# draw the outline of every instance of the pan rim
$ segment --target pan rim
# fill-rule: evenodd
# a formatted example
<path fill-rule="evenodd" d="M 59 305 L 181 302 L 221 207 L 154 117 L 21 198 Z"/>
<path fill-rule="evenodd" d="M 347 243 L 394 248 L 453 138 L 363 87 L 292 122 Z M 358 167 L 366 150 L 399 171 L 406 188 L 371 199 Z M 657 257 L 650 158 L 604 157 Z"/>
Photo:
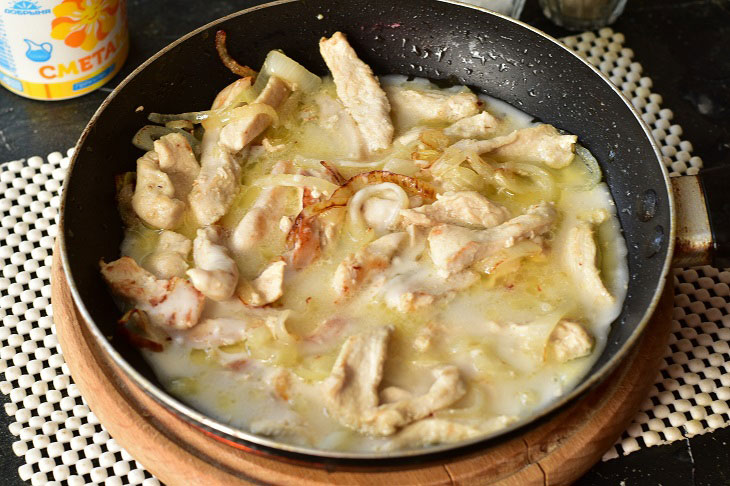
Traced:
<path fill-rule="evenodd" d="M 188 423 L 245 443 L 253 447 L 260 447 L 301 457 L 364 462 L 373 460 L 419 458 L 456 450 L 483 443 L 486 447 L 490 441 L 502 436 L 507 436 L 531 423 L 536 423 L 559 410 L 602 381 L 626 356 L 645 329 L 650 318 L 656 309 L 669 273 L 675 243 L 676 219 L 675 205 L 668 173 L 662 162 L 661 152 L 647 125 L 625 95 L 604 74 L 557 39 L 523 22 L 484 8 L 454 0 L 434 0 L 443 3 L 452 4 L 497 17 L 516 24 L 558 46 L 580 61 L 597 75 L 627 106 L 643 130 L 654 152 L 656 162 L 661 168 L 668 199 L 670 223 L 666 255 L 654 293 L 650 302 L 636 327 L 624 344 L 606 363 L 585 378 L 574 388 L 537 413 L 497 431 L 468 440 L 416 449 L 386 452 L 342 452 L 317 449 L 278 442 L 269 438 L 252 434 L 214 419 L 192 408 L 153 383 L 136 370 L 109 342 L 91 316 L 81 297 L 70 268 L 64 228 L 67 191 L 68 183 L 64 184 L 61 197 L 58 239 L 61 264 L 74 302 L 89 331 L 101 348 L 124 373 L 145 393 L 156 401 L 183 418 Z M 67 177 L 71 176 L 80 150 L 93 127 L 108 105 L 125 86 L 150 64 L 186 40 L 225 21 L 259 10 L 305 0 L 278 0 L 232 13 L 208 23 L 182 36 L 163 48 L 132 71 L 105 99 L 88 122 L 75 146 L 74 152 L 69 164 Z"/>

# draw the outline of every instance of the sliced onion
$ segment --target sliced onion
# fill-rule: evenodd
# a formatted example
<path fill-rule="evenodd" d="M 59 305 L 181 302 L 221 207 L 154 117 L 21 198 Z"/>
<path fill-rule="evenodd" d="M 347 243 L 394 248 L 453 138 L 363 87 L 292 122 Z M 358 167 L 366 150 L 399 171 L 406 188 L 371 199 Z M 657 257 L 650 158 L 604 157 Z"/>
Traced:
<path fill-rule="evenodd" d="M 484 179 L 487 183 L 494 184 L 495 170 L 491 164 L 486 161 L 476 153 L 467 154 L 467 159 L 472 169 Z"/>
<path fill-rule="evenodd" d="M 456 167 L 460 166 L 467 158 L 466 153 L 461 149 L 454 147 L 448 147 L 443 153 L 430 167 L 430 171 L 434 176 L 439 177 Z"/>
<path fill-rule="evenodd" d="M 501 169 L 506 170 L 524 177 L 531 179 L 534 184 L 538 187 L 540 192 L 548 199 L 553 199 L 555 192 L 555 188 L 552 177 L 547 171 L 535 165 L 524 163 L 509 162 L 502 165 Z M 523 188 L 521 184 L 517 183 L 517 186 L 513 178 L 509 183 L 519 192 L 528 192 L 531 190 Z M 500 178 L 503 182 L 507 183 L 508 178 Z M 511 190 L 509 186 L 507 188 Z M 503 175 L 503 173 L 498 175 Z"/>
<path fill-rule="evenodd" d="M 445 190 L 457 192 L 460 191 L 482 191 L 484 188 L 484 180 L 474 170 L 461 166 L 459 166 L 452 169 L 442 176 L 441 179 L 443 182 Z"/>
<path fill-rule="evenodd" d="M 226 106 L 213 110 L 207 110 L 174 114 L 149 113 L 148 120 L 154 123 L 163 124 L 178 121 L 188 121 L 192 123 L 200 123 L 212 116 L 225 117 L 234 109 L 246 104 L 251 103 L 255 100 L 256 94 L 252 86 L 245 89 Z"/>
<path fill-rule="evenodd" d="M 254 70 L 246 66 L 240 64 L 228 53 L 226 45 L 226 32 L 222 30 L 216 31 L 215 43 L 216 49 L 221 60 L 226 67 L 234 73 L 242 77 L 246 77 L 249 76 L 254 77 L 258 74 Z"/>
<path fill-rule="evenodd" d="M 269 105 L 262 103 L 252 103 L 252 104 L 241 106 L 233 109 L 224 114 L 219 114 L 218 117 L 221 123 L 225 124 L 239 119 L 252 118 L 257 115 L 262 114 L 268 115 L 272 121 L 272 125 L 278 124 L 279 117 L 275 109 Z"/>
<path fill-rule="evenodd" d="M 177 129 L 154 125 L 146 125 L 136 132 L 132 140 L 133 145 L 136 147 L 146 151 L 154 151 L 154 141 L 159 139 L 171 133 L 179 133 L 186 138 L 196 156 L 199 156 L 200 152 L 200 143 L 193 135 L 186 131 L 181 129 Z"/>
<path fill-rule="evenodd" d="M 356 192 L 365 186 L 385 182 L 390 182 L 396 184 L 405 190 L 408 194 L 421 197 L 428 202 L 434 201 L 436 197 L 437 191 L 435 187 L 428 183 L 412 177 L 385 171 L 373 171 L 355 175 L 333 193 L 330 199 L 341 198 L 349 199 Z"/>
<path fill-rule="evenodd" d="M 259 187 L 287 186 L 290 187 L 304 187 L 316 189 L 322 193 L 329 195 L 333 194 L 339 186 L 327 180 L 317 177 L 292 174 L 274 174 L 259 178 L 252 184 Z"/>
<path fill-rule="evenodd" d="M 391 158 L 384 164 L 383 169 L 386 171 L 400 174 L 408 176 L 413 176 L 419 171 L 419 167 L 415 165 L 413 161 L 399 158 Z"/>
<path fill-rule="evenodd" d="M 292 227 L 287 235 L 287 244 L 290 249 L 296 248 L 303 234 L 306 235 L 306 229 L 312 226 L 314 220 L 321 214 L 331 209 L 343 207 L 347 205 L 350 198 L 359 190 L 368 185 L 390 182 L 399 186 L 408 194 L 421 196 L 426 202 L 433 202 L 436 197 L 437 190 L 428 183 L 404 175 L 383 171 L 374 171 L 360 174 L 351 178 L 334 192 L 327 200 L 307 206 L 297 216 Z"/>
<path fill-rule="evenodd" d="M 340 173 L 337 168 L 330 164 L 329 162 L 322 160 L 320 163 L 330 175 L 335 182 L 339 185 L 345 184 L 346 180 Z"/>
<path fill-rule="evenodd" d="M 193 123 L 187 120 L 176 120 L 165 123 L 166 128 L 179 129 L 189 131 L 194 129 Z"/>
<path fill-rule="evenodd" d="M 602 180 L 602 172 L 597 160 L 589 150 L 581 145 L 576 143 L 575 146 L 575 152 L 578 157 L 585 165 L 588 175 L 588 179 L 585 184 L 584 184 L 575 188 L 577 189 L 584 190 L 591 190 Z"/>
<path fill-rule="evenodd" d="M 171 122 L 184 120 L 194 123 L 199 123 L 210 116 L 211 110 L 205 110 L 207 111 L 190 112 L 175 114 L 170 114 L 150 113 L 148 116 L 148 120 L 154 123 L 162 124 L 166 124 Z"/>
<path fill-rule="evenodd" d="M 272 75 L 280 78 L 288 84 L 293 91 L 315 92 L 321 84 L 321 78 L 310 72 L 300 64 L 288 57 L 281 51 L 273 50 L 268 53 L 254 85 L 254 88 L 257 93 L 261 93 Z"/>
<path fill-rule="evenodd" d="M 365 228 L 371 226 L 365 220 L 363 213 L 363 208 L 366 202 L 369 198 L 376 197 L 389 200 L 397 203 L 397 209 L 389 214 L 383 216 L 383 220 L 377 224 L 376 231 L 389 227 L 395 222 L 400 210 L 409 208 L 409 197 L 400 185 L 389 182 L 385 182 L 365 187 L 357 191 L 348 203 L 348 215 L 351 222 L 358 228 Z"/>

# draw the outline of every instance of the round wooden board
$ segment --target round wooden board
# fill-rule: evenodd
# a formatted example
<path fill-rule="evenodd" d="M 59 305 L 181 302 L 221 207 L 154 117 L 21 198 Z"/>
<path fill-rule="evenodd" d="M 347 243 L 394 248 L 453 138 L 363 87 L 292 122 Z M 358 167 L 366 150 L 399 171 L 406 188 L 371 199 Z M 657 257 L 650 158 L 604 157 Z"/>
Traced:
<path fill-rule="evenodd" d="M 658 372 L 670 330 L 672 305 L 672 288 L 668 285 L 648 328 L 625 361 L 605 382 L 549 421 L 526 431 L 522 435 L 472 454 L 441 462 L 403 468 L 361 471 L 322 469 L 285 462 L 231 446 L 180 419 L 136 387 L 100 349 L 90 335 L 87 327 L 75 308 L 56 250 L 53 261 L 52 290 L 53 315 L 60 343 L 71 374 L 90 407 L 117 442 L 159 479 L 169 485 L 297 484 L 301 485 L 348 484 L 410 484 L 429 485 L 476 484 L 508 486 L 553 485 L 568 485 L 586 472 L 615 441 L 628 425 L 644 399 Z"/>

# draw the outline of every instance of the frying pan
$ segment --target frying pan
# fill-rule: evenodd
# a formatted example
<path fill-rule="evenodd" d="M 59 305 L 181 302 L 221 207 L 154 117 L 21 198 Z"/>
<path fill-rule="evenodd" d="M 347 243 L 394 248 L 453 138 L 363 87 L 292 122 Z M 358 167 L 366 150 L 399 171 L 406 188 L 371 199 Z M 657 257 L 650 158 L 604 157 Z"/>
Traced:
<path fill-rule="evenodd" d="M 239 12 L 202 27 L 168 46 L 137 69 L 110 94 L 86 127 L 78 143 L 63 194 L 60 240 L 62 263 L 76 304 L 101 347 L 140 388 L 187 421 L 218 437 L 258 451 L 317 462 L 352 463 L 421 460 L 484 445 L 537 420 L 543 420 L 601 381 L 626 354 L 645 326 L 656 305 L 671 264 L 675 237 L 679 229 L 683 262 L 702 263 L 714 243 L 717 257 L 730 255 L 725 215 L 707 212 L 702 196 L 702 180 L 685 178 L 678 190 L 681 212 L 693 215 L 677 227 L 671 186 L 652 136 L 627 99 L 599 72 L 555 40 L 523 23 L 480 9 L 452 2 L 429 0 L 394 2 L 390 0 L 284 0 Z M 214 47 L 214 34 L 220 28 L 228 33 L 230 53 L 243 64 L 260 67 L 268 50 L 279 49 L 317 74 L 328 72 L 318 52 L 319 38 L 342 30 L 360 56 L 377 73 L 425 77 L 443 84 L 463 84 L 505 101 L 541 120 L 578 135 L 580 140 L 598 159 L 612 194 L 629 251 L 630 282 L 623 310 L 612 326 L 604 351 L 578 386 L 547 409 L 504 430 L 468 442 L 397 452 L 347 453 L 297 447 L 235 429 L 202 414 L 165 393 L 139 353 L 122 339 L 106 339 L 114 334 L 119 313 L 99 274 L 98 261 L 118 259 L 123 230 L 115 202 L 114 175 L 135 169 L 135 160 L 142 154 L 129 143 L 133 135 L 146 121 L 147 112 L 173 113 L 207 109 L 217 92 L 236 78 L 218 60 Z M 711 243 L 709 228 L 713 224 L 720 242 Z M 716 203 L 728 203 L 727 195 L 716 191 Z M 718 184 L 715 176 L 705 183 Z"/>

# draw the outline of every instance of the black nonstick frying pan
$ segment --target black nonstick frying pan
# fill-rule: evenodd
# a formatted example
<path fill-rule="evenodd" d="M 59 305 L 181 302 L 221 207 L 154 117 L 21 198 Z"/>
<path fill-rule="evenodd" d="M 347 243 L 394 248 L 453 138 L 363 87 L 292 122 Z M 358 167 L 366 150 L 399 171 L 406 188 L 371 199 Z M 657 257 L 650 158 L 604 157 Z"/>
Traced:
<path fill-rule="evenodd" d="M 629 102 L 599 72 L 555 40 L 518 21 L 459 3 L 431 0 L 302 0 L 276 2 L 234 14 L 201 28 L 168 46 L 132 73 L 101 106 L 82 135 L 73 158 L 62 204 L 60 242 L 62 260 L 77 306 L 101 346 L 142 389 L 189 422 L 226 439 L 273 454 L 329 462 L 407 461 L 481 446 L 551 414 L 602 380 L 627 353 L 653 312 L 671 265 L 676 234 L 682 263 L 704 263 L 711 249 L 720 263 L 728 266 L 730 197 L 720 190 L 727 173 L 704 178 L 685 177 L 676 187 L 678 204 L 673 203 L 672 187 L 651 134 Z M 399 74 L 422 77 L 447 84 L 463 84 L 509 103 L 540 120 L 575 134 L 599 161 L 618 208 L 618 214 L 629 251 L 630 283 L 622 312 L 612 326 L 605 350 L 578 387 L 546 410 L 503 431 L 466 443 L 441 445 L 417 451 L 365 453 L 326 452 L 288 445 L 226 426 L 185 405 L 163 391 L 139 353 L 120 339 L 106 339 L 114 333 L 119 313 L 100 276 L 98 261 L 118 259 L 123 232 L 115 201 L 114 175 L 133 170 L 141 152 L 129 143 L 134 133 L 145 124 L 149 111 L 165 113 L 207 109 L 217 92 L 236 78 L 219 61 L 213 43 L 217 29 L 227 31 L 230 53 L 243 64 L 260 67 L 268 50 L 279 49 L 317 74 L 327 73 L 317 47 L 319 38 L 342 30 L 363 60 L 378 74 Z M 707 186 L 713 211 L 708 211 L 701 191 Z M 716 241 L 710 239 L 710 226 L 715 230 Z M 677 212 L 682 219 L 679 225 L 674 222 Z"/>

